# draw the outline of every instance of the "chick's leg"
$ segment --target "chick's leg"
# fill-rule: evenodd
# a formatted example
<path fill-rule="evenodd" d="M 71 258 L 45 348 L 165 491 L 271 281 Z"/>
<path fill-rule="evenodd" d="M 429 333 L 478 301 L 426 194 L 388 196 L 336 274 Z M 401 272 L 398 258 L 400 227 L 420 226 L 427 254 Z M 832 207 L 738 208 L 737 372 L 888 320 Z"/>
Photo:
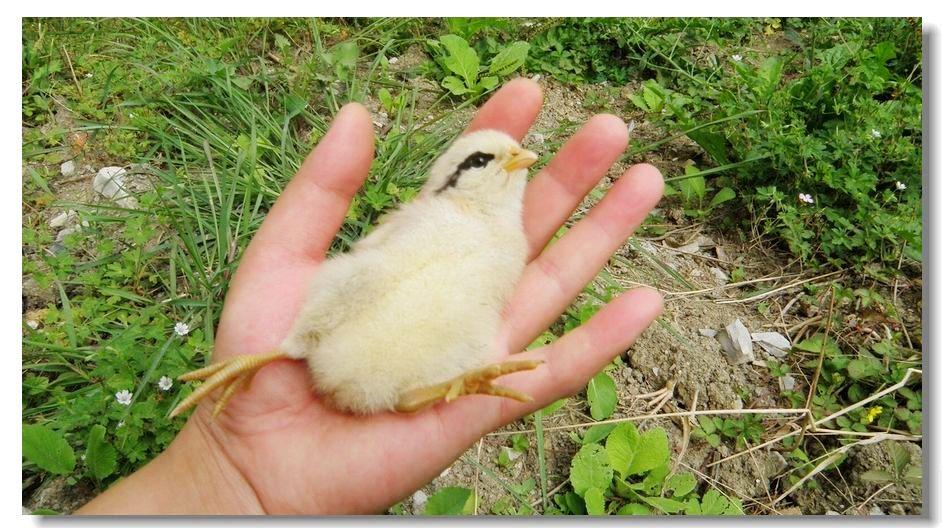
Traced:
<path fill-rule="evenodd" d="M 409 413 L 421 410 L 441 400 L 449 402 L 461 396 L 476 394 L 483 394 L 509 398 L 522 402 L 529 402 L 534 401 L 531 397 L 510 388 L 494 384 L 493 379 L 515 372 L 534 369 L 541 364 L 543 360 L 518 360 L 494 364 L 479 369 L 475 369 L 450 380 L 442 383 L 409 391 L 402 395 L 395 406 L 395 411 Z"/>
<path fill-rule="evenodd" d="M 177 378 L 183 381 L 200 380 L 205 380 L 203 384 L 176 406 L 170 414 L 171 419 L 193 406 L 216 389 L 222 387 L 223 393 L 214 408 L 213 417 L 217 416 L 224 408 L 236 391 L 250 383 L 251 379 L 260 368 L 276 360 L 288 358 L 283 352 L 274 352 L 269 354 L 237 356 L 185 374 Z"/>

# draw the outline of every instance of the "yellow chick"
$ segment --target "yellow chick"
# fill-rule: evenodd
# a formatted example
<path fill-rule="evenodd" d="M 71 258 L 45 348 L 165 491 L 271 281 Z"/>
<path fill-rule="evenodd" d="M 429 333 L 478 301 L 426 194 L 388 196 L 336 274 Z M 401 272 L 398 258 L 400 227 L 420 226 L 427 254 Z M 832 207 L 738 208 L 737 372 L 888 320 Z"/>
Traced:
<path fill-rule="evenodd" d="M 537 160 L 536 154 L 522 148 L 506 133 L 484 129 L 459 138 L 433 165 L 419 196 L 382 219 L 379 225 L 348 252 L 324 261 L 311 283 L 307 298 L 287 338 L 271 354 L 235 357 L 183 375 L 181 380 L 207 380 L 171 412 L 174 417 L 219 387 L 224 389 L 213 413 L 218 414 L 236 391 L 247 383 L 258 369 L 271 361 L 287 358 L 307 361 L 315 390 L 334 408 L 363 415 L 384 411 L 415 412 L 443 399 L 449 401 L 465 394 L 488 394 L 530 402 L 529 396 L 491 382 L 501 375 L 537 367 L 539 360 L 508 361 L 489 365 L 502 311 L 525 266 L 527 244 L 521 219 L 527 168 Z"/>

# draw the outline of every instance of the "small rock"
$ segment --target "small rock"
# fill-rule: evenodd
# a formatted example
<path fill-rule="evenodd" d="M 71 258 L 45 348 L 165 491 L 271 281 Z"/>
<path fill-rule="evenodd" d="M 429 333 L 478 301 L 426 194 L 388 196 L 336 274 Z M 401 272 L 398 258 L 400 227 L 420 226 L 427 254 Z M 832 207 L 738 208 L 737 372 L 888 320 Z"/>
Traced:
<path fill-rule="evenodd" d="M 535 143 L 541 145 L 545 144 L 545 138 L 544 134 L 540 133 L 532 133 L 531 136 L 531 140 Z"/>
<path fill-rule="evenodd" d="M 27 320 L 26 323 L 30 328 L 34 330 L 38 329 L 39 325 L 39 322 L 34 320 Z"/>
<path fill-rule="evenodd" d="M 531 78 L 534 82 L 538 82 L 542 77 L 542 75 L 540 74 L 536 74 L 531 77 Z"/>
<path fill-rule="evenodd" d="M 721 269 L 717 267 L 712 267 L 710 270 L 719 286 L 720 285 L 724 285 L 728 284 L 729 280 L 729 276 Z"/>
<path fill-rule="evenodd" d="M 791 344 L 785 336 L 777 332 L 760 332 L 751 334 L 751 339 L 769 354 L 777 358 L 782 358 L 786 356 L 791 348 Z"/>
<path fill-rule="evenodd" d="M 700 249 L 700 244 L 696 241 L 676 248 L 674 248 L 678 251 L 687 254 L 692 254 L 697 253 Z"/>
<path fill-rule="evenodd" d="M 399 62 L 399 58 L 397 57 L 391 57 L 388 59 L 388 63 L 393 65 L 398 63 Z"/>
<path fill-rule="evenodd" d="M 57 244 L 62 244 L 67 236 L 71 235 L 75 233 L 81 232 L 83 225 L 75 225 L 63 229 L 59 231 L 56 237 L 55 242 Z"/>
<path fill-rule="evenodd" d="M 69 224 L 74 223 L 74 221 L 78 216 L 77 212 L 73 210 L 69 210 L 56 216 L 49 221 L 49 225 L 51 228 L 58 229 L 64 227 Z"/>
<path fill-rule="evenodd" d="M 104 167 L 99 170 L 94 179 L 92 185 L 94 190 L 106 198 L 113 200 L 119 205 L 126 208 L 133 209 L 137 209 L 137 200 L 126 191 L 126 178 L 127 172 L 123 167 Z"/>
<path fill-rule="evenodd" d="M 439 478 L 443 478 L 449 474 L 450 474 L 451 471 L 452 469 L 450 466 L 444 470 L 439 476 Z"/>
<path fill-rule="evenodd" d="M 378 128 L 382 128 L 389 123 L 389 118 L 387 112 L 382 111 L 377 114 L 375 119 L 373 119 L 373 124 Z"/>
<path fill-rule="evenodd" d="M 417 490 L 412 496 L 413 509 L 417 509 L 421 508 L 428 502 L 428 497 L 426 493 L 421 490 Z"/>
<path fill-rule="evenodd" d="M 65 162 L 60 165 L 60 172 L 62 176 L 72 176 L 75 172 L 75 163 L 71 160 Z"/>
<path fill-rule="evenodd" d="M 781 378 L 782 382 L 782 386 L 783 390 L 787 391 L 791 391 L 795 389 L 796 382 L 795 378 L 788 373 Z"/>
<path fill-rule="evenodd" d="M 886 515 L 879 506 L 875 505 L 870 508 L 868 514 L 872 516 L 877 515 Z"/>
<path fill-rule="evenodd" d="M 708 337 L 714 337 L 717 335 L 717 331 L 712 329 L 700 329 L 699 332 L 701 336 Z"/>
<path fill-rule="evenodd" d="M 827 510 L 825 513 L 825 515 L 842 515 L 842 514 L 833 510 Z"/>
<path fill-rule="evenodd" d="M 720 343 L 724 352 L 731 363 L 735 365 L 746 363 L 755 360 L 750 333 L 743 323 L 737 318 L 734 322 L 728 325 L 717 333 L 716 338 Z"/>
<path fill-rule="evenodd" d="M 652 370 L 652 372 L 655 377 L 658 376 L 659 376 L 660 371 L 659 367 L 653 367 Z"/>

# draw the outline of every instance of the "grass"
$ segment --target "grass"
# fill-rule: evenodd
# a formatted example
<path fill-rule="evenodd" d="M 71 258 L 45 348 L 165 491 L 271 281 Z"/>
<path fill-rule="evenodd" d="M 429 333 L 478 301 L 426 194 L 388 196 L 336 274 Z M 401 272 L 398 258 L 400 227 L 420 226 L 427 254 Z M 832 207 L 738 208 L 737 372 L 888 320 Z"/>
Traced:
<path fill-rule="evenodd" d="M 427 41 L 449 33 L 462 37 L 486 65 L 522 35 L 531 44 L 523 69 L 589 89 L 592 111 L 624 111 L 661 128 L 655 140 L 637 139 L 622 161 L 672 157 L 670 149 L 687 140 L 699 149 L 693 170 L 690 166 L 666 173 L 675 192 L 664 204 L 679 209 L 685 219 L 723 228 L 732 238 L 751 239 L 747 223 L 761 224 L 762 197 L 752 191 L 760 184 L 791 185 L 782 165 L 767 165 L 806 146 L 755 134 L 761 121 L 784 114 L 804 115 L 789 102 L 749 99 L 766 88 L 763 79 L 746 76 L 740 83 L 721 62 L 702 63 L 704 48 L 721 58 L 735 50 L 756 54 L 754 60 L 785 55 L 783 83 L 798 83 L 812 76 L 793 72 L 801 58 L 774 48 L 795 35 L 817 41 L 839 35 L 862 43 L 883 38 L 857 21 L 548 19 L 531 21 L 473 19 L 24 19 L 23 154 L 24 178 L 23 273 L 49 296 L 28 298 L 23 324 L 23 424 L 39 424 L 63 440 L 70 451 L 84 453 L 95 425 L 106 428 L 105 443 L 116 450 L 114 467 L 72 461 L 24 460 L 24 497 L 60 474 L 70 484 L 88 482 L 99 490 L 137 469 L 166 447 L 181 425 L 165 419 L 168 412 L 190 389 L 174 388 L 165 392 L 156 385 L 162 375 L 172 377 L 200 365 L 211 355 L 214 333 L 230 278 L 239 258 L 287 181 L 345 101 L 371 101 L 388 117 L 377 138 L 376 160 L 330 252 L 344 251 L 386 211 L 413 197 L 436 153 L 440 152 L 460 129 L 461 118 L 488 94 L 480 80 L 464 95 L 452 95 L 445 80 L 448 73 Z M 808 365 L 798 350 L 786 361 L 792 372 L 820 379 L 810 405 L 798 394 L 792 403 L 818 418 L 863 401 L 919 366 L 921 333 L 907 330 L 894 296 L 886 293 L 892 278 L 919 277 L 922 263 L 904 245 L 865 249 L 871 264 L 849 275 L 834 288 L 839 299 L 835 324 L 860 310 L 877 308 L 918 344 L 905 343 L 897 330 L 886 339 L 871 341 L 840 333 L 813 350 L 822 367 Z M 539 493 L 537 513 L 585 510 L 587 498 L 567 488 L 550 491 L 546 441 L 552 409 L 534 414 L 536 490 L 481 462 L 469 461 L 507 492 L 508 511 L 531 512 L 529 492 Z M 58 176 L 59 164 L 71 158 L 97 166 L 134 166 L 148 190 L 137 194 L 140 208 L 123 209 L 107 203 L 84 203 Z M 868 419 L 873 407 L 855 408 L 838 427 L 856 433 L 905 428 L 914 437 L 921 428 L 921 391 L 915 380 L 878 400 L 886 414 Z M 609 272 L 603 273 L 542 339 L 544 343 L 585 321 L 623 288 Z M 907 77 L 896 72 L 908 64 L 912 37 L 901 33 L 895 42 L 897 61 L 889 64 L 895 104 L 871 107 L 884 118 L 899 109 L 899 122 L 910 123 L 915 102 L 908 88 L 919 82 L 918 67 Z M 651 283 L 669 281 L 688 300 L 702 287 L 634 240 L 628 245 L 641 259 L 616 255 L 612 262 L 629 268 L 648 263 L 644 273 Z M 828 266 L 804 234 L 768 232 L 758 243 L 791 250 L 804 267 Z M 911 180 L 906 195 L 887 195 L 881 209 L 901 226 L 886 242 L 920 232 L 906 208 L 921 191 Z M 88 225 L 56 245 L 47 210 L 74 209 Z M 825 226 L 826 213 L 802 217 L 807 212 L 772 198 L 766 226 L 785 218 Z M 754 442 L 763 422 L 730 421 L 729 442 Z M 890 178 L 916 155 L 905 141 L 887 147 L 897 166 L 878 168 Z M 397 70 L 389 59 L 424 47 L 434 59 Z M 680 349 L 697 350 L 683 328 L 664 320 L 659 324 Z M 738 90 L 748 105 L 735 106 L 728 114 L 713 112 L 714 104 Z M 543 147 L 556 147 L 578 125 L 564 120 Z M 714 486 L 700 481 L 690 511 L 699 511 Z M 826 298 L 818 285 L 805 284 L 800 292 L 812 306 Z M 879 63 L 864 56 L 859 75 L 884 75 Z M 666 232 L 663 213 L 652 220 L 642 233 L 657 236 Z M 607 495 L 602 505 L 611 513 L 633 499 Z M 817 479 L 796 476 L 780 486 L 809 485 Z M 115 392 L 128 389 L 133 405 L 115 403 Z M 734 194 L 730 202 L 708 200 L 728 187 Z M 856 143 L 851 158 L 869 159 L 867 148 Z M 632 98 L 621 102 L 617 87 L 627 84 Z M 181 321 L 189 326 L 186 336 L 172 330 Z M 726 150 L 718 149 L 717 134 L 725 134 Z M 735 142 L 757 146 L 741 152 Z M 652 501 L 668 511 L 677 505 Z M 749 424 L 749 437 L 735 433 Z M 608 370 L 623 368 L 620 358 Z"/>

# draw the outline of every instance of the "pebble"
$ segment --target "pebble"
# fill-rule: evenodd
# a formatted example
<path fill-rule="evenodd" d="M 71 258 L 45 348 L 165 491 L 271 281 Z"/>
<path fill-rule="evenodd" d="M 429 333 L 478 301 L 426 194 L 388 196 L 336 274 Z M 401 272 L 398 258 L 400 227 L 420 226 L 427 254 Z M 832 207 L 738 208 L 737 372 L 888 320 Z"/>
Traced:
<path fill-rule="evenodd" d="M 728 325 L 717 333 L 716 338 L 720 343 L 725 354 L 729 362 L 734 365 L 737 365 L 756 360 L 754 353 L 750 333 L 738 317 L 736 320 Z"/>
<path fill-rule="evenodd" d="M 56 229 L 62 228 L 69 224 L 73 223 L 78 216 L 76 211 L 72 210 L 69 210 L 56 216 L 49 221 L 49 227 Z"/>
<path fill-rule="evenodd" d="M 72 176 L 75 172 L 75 163 L 71 160 L 65 162 L 60 165 L 60 171 L 63 176 Z"/>
<path fill-rule="evenodd" d="M 113 200 L 120 206 L 131 209 L 136 209 L 138 204 L 135 198 L 129 194 L 126 190 L 127 181 L 125 177 L 128 172 L 122 167 L 109 166 L 101 168 L 96 175 L 93 181 L 92 186 L 94 190 L 106 198 Z"/>
<path fill-rule="evenodd" d="M 27 320 L 26 323 L 30 328 L 34 330 L 38 329 L 39 325 L 38 321 L 32 320 Z"/>
<path fill-rule="evenodd" d="M 795 389 L 796 382 L 795 378 L 789 374 L 782 377 L 782 383 L 783 389 L 787 391 L 791 391 Z"/>
<path fill-rule="evenodd" d="M 391 64 L 395 64 L 399 62 L 399 58 L 397 57 L 391 57 L 388 59 L 388 63 Z"/>
<path fill-rule="evenodd" d="M 873 516 L 874 515 L 886 515 L 879 506 L 875 505 L 869 510 L 869 515 Z"/>
<path fill-rule="evenodd" d="M 418 509 L 422 507 L 427 503 L 428 499 L 427 494 L 421 490 L 417 490 L 412 496 L 413 509 Z"/>

